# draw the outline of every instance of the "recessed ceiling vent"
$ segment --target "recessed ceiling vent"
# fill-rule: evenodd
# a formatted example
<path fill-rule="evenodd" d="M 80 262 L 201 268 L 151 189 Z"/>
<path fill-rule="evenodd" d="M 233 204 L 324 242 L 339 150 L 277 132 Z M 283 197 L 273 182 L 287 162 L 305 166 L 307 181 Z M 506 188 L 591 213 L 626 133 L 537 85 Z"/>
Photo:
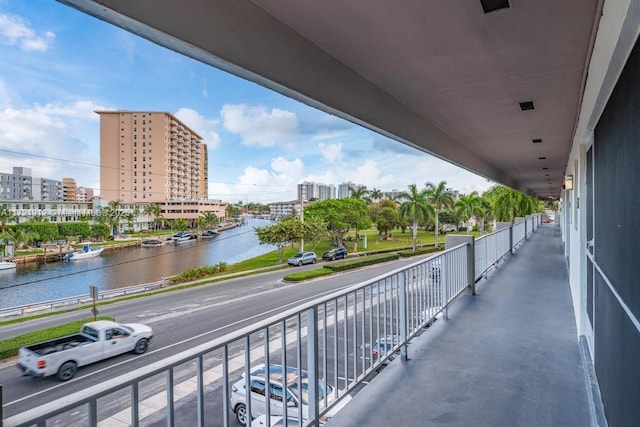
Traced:
<path fill-rule="evenodd" d="M 481 3 L 485 14 L 491 12 L 502 9 L 507 8 L 509 8 L 509 4 L 508 0 L 481 0 Z"/>
<path fill-rule="evenodd" d="M 532 101 L 527 101 L 525 102 L 520 102 L 519 105 L 522 111 L 530 110 L 534 110 L 535 109 L 534 102 Z"/>
<path fill-rule="evenodd" d="M 542 139 L 532 139 L 532 143 L 536 144 L 537 143 L 542 143 Z"/>
<path fill-rule="evenodd" d="M 540 160 L 546 160 L 546 157 L 542 156 L 537 158 Z"/>

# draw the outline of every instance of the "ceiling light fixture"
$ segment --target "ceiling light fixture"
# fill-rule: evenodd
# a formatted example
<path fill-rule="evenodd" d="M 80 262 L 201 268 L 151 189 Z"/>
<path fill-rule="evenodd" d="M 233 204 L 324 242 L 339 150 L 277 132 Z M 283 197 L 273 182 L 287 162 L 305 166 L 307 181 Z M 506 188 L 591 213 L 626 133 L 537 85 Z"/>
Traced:
<path fill-rule="evenodd" d="M 529 110 L 533 110 L 535 109 L 534 102 L 532 101 L 527 101 L 525 102 L 519 102 L 520 109 L 523 111 Z"/>
<path fill-rule="evenodd" d="M 510 7 L 509 5 L 509 1 L 507 0 L 480 0 L 481 4 L 485 14 L 494 11 Z"/>

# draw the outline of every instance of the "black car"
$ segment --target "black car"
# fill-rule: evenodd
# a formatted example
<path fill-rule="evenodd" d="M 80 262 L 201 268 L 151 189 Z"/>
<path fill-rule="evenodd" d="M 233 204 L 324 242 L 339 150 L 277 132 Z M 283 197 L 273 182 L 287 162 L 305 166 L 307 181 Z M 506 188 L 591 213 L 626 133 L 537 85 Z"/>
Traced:
<path fill-rule="evenodd" d="M 327 260 L 345 259 L 347 256 L 347 250 L 345 246 L 339 246 L 341 247 L 334 248 L 326 252 L 322 255 L 322 259 Z"/>

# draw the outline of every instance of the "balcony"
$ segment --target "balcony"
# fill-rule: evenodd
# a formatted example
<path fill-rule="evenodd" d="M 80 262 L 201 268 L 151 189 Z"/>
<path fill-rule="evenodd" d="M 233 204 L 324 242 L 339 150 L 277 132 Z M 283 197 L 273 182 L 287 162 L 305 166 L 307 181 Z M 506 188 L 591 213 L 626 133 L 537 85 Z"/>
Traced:
<path fill-rule="evenodd" d="M 76 393 L 63 400 L 5 420 L 7 426 L 59 417 L 67 411 L 94 419 L 97 407 L 104 425 L 136 424 L 146 400 L 165 402 L 154 410 L 170 424 L 181 425 L 187 419 L 209 420 L 217 425 L 234 424 L 228 392 L 243 372 L 247 376 L 250 365 L 282 363 L 309 371 L 309 381 L 336 386 L 332 394 L 319 399 L 314 387 L 309 387 L 309 401 L 319 403 L 308 408 L 310 425 L 318 425 L 322 416 L 330 417 L 325 426 L 382 425 L 419 426 L 439 424 L 485 426 L 592 425 L 591 396 L 575 326 L 559 227 L 553 224 L 541 226 L 535 216 L 515 226 L 478 239 L 473 246 L 466 242 L 405 267 L 279 314 L 244 329 L 183 352 L 163 361 Z M 98 400 L 119 390 L 121 412 L 100 411 Z M 252 409 L 267 413 L 286 409 L 284 401 Z M 153 377 L 156 396 L 142 391 Z M 387 338 L 390 345 L 386 352 L 373 345 Z M 184 374 L 184 364 L 196 366 L 195 373 Z"/>

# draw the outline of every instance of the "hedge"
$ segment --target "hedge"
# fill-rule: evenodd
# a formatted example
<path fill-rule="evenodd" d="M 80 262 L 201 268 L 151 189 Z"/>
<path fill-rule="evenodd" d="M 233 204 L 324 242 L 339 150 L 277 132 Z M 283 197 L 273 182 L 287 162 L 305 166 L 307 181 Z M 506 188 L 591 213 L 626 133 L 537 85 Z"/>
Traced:
<path fill-rule="evenodd" d="M 318 269 L 298 272 L 286 275 L 282 278 L 286 281 L 296 282 L 301 281 L 312 279 L 318 277 L 329 275 L 335 272 L 331 270 L 326 268 L 320 268 Z"/>
<path fill-rule="evenodd" d="M 354 258 L 344 261 L 328 264 L 323 267 L 330 270 L 335 272 L 348 270 L 358 268 L 369 265 L 390 261 L 399 259 L 401 257 L 396 253 L 388 253 L 382 254 L 369 256 L 358 258 Z"/>

